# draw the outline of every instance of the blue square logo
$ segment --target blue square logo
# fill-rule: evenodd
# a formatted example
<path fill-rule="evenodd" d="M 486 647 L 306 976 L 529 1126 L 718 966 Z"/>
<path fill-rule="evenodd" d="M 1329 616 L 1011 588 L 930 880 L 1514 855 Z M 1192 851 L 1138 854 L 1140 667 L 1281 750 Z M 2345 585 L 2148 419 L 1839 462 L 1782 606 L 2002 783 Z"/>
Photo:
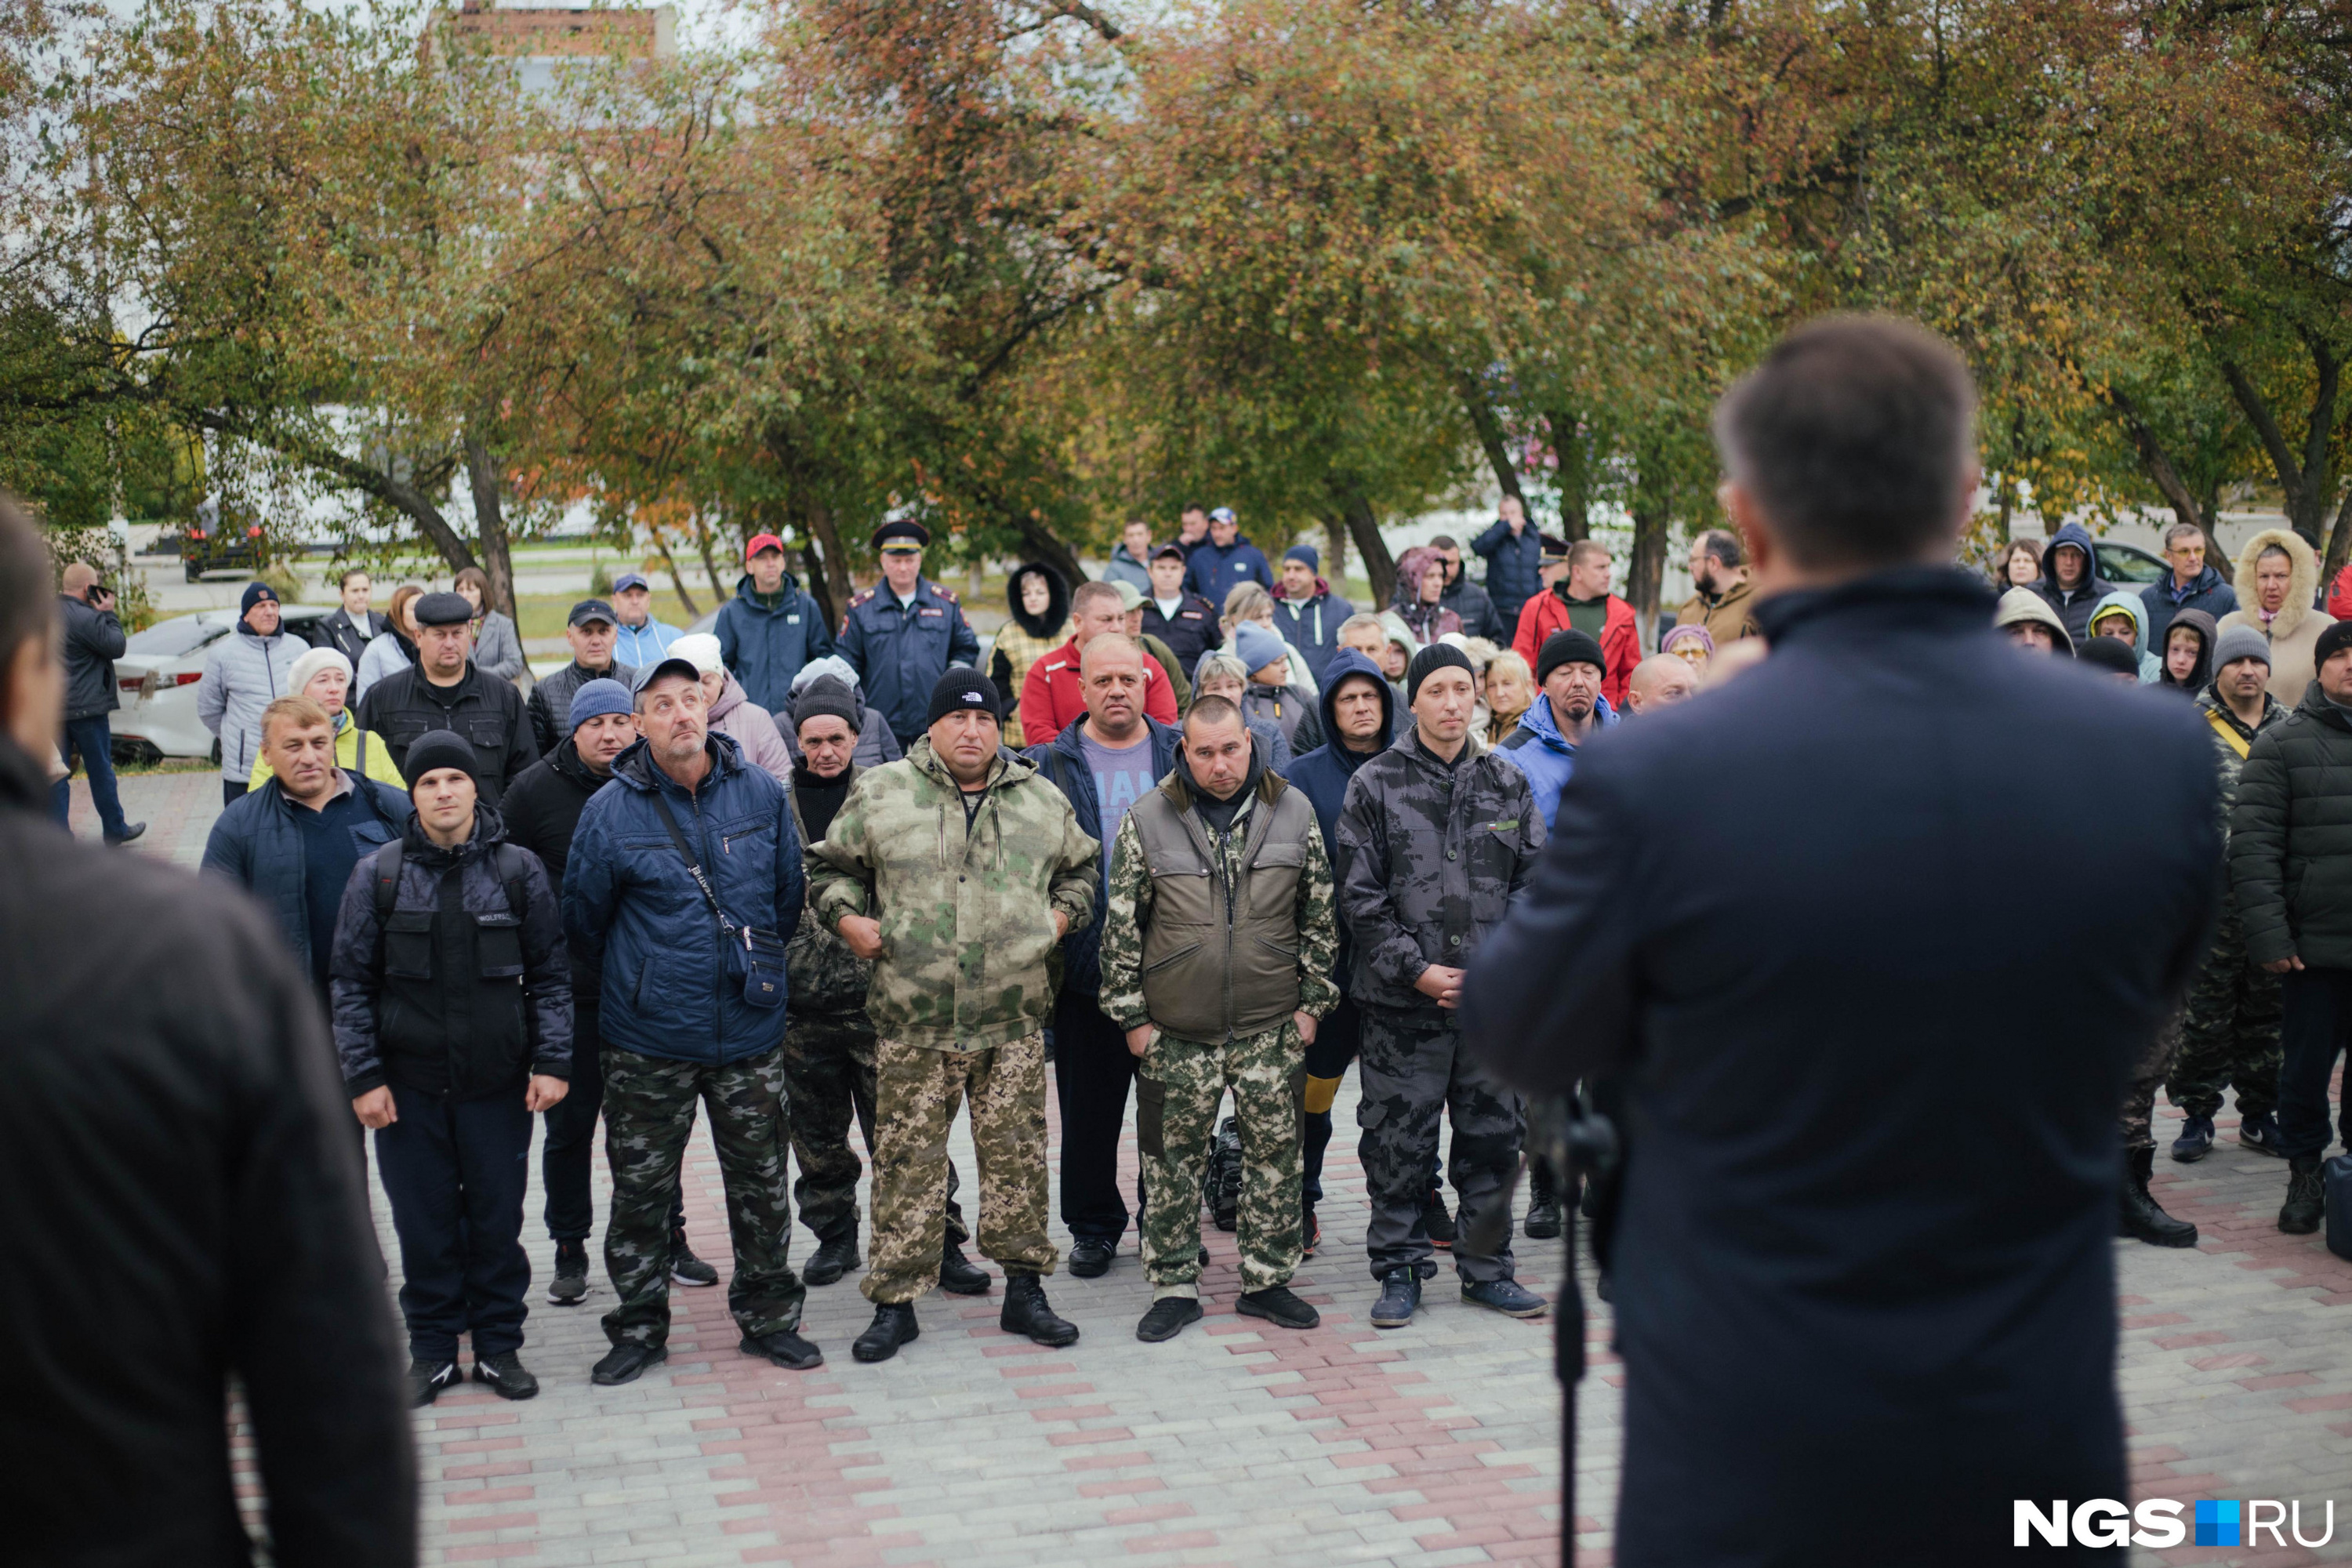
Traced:
<path fill-rule="evenodd" d="M 2200 1500 L 2195 1502 L 2195 1522 L 2194 1545 L 2241 1546 L 2241 1503 L 2235 1500 Z"/>

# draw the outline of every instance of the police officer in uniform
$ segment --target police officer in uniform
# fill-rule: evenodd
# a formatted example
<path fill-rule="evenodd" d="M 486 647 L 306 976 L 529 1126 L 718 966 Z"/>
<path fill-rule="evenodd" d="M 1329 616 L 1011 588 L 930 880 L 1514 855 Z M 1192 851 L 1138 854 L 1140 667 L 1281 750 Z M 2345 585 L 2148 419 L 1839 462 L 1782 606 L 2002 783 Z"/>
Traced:
<path fill-rule="evenodd" d="M 371 685 L 360 705 L 360 728 L 383 736 L 403 778 L 414 778 L 406 762 L 410 747 L 430 731 L 453 731 L 469 742 L 476 754 L 476 776 L 483 804 L 498 805 L 508 784 L 540 755 L 522 694 L 510 682 L 483 675 L 471 661 L 471 603 L 456 593 L 436 593 L 417 598 L 411 613 L 418 627 L 416 663 Z"/>
<path fill-rule="evenodd" d="M 846 613 L 839 651 L 858 672 L 867 701 L 885 715 L 902 747 L 909 747 L 925 733 L 927 707 L 934 686 L 950 665 L 976 666 L 980 642 L 953 595 L 921 574 L 922 552 L 930 542 L 928 531 L 909 520 L 889 521 L 876 531 L 869 542 L 881 558 L 883 583 L 853 596 Z"/>

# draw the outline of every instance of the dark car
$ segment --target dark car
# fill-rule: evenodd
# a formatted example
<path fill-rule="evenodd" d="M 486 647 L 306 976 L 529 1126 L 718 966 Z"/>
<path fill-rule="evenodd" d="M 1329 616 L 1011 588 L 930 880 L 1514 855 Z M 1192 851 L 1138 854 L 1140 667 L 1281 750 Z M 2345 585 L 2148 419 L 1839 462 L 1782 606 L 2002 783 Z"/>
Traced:
<path fill-rule="evenodd" d="M 225 518 L 217 499 L 206 498 L 182 531 L 181 548 L 185 581 L 194 584 L 207 572 L 234 570 L 249 574 L 257 572 L 267 563 L 262 552 L 263 529 L 258 521 L 240 523 L 235 517 Z"/>

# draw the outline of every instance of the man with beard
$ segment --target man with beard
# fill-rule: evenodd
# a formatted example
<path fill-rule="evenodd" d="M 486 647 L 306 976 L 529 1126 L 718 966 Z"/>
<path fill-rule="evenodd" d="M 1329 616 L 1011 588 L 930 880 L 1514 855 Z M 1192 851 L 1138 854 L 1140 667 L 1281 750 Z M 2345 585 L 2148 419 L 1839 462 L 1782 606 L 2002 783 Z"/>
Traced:
<path fill-rule="evenodd" d="M 1694 592 L 1676 612 L 1676 625 L 1698 625 L 1707 631 L 1717 651 L 1741 637 L 1759 635 L 1744 550 L 1738 536 L 1727 530 L 1706 530 L 1693 541 L 1688 564 Z"/>

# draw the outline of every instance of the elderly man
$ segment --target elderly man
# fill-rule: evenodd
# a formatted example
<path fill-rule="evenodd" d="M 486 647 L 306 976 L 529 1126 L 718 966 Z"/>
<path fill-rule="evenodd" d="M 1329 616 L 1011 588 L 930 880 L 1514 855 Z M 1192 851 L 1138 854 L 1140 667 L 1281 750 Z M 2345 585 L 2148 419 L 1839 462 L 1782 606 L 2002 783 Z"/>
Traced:
<path fill-rule="evenodd" d="M 1136 802 L 1116 831 L 1101 963 L 1103 1005 L 1139 1064 L 1138 1150 L 1146 1165 L 1145 1268 L 1156 1298 L 1136 1331 L 1146 1343 L 1166 1341 L 1200 1318 L 1200 1190 L 1224 1093 L 1233 1091 L 1243 1144 L 1237 1235 L 1241 1262 L 1236 1311 L 1295 1330 L 1317 1327 L 1320 1315 L 1287 1288 L 1301 1257 L 1299 1083 L 1318 1022 L 1339 1001 L 1327 973 L 1337 945 L 1331 877 L 1312 802 L 1266 768 L 1234 703 L 1204 697 L 1187 717 L 1176 771 Z"/>
<path fill-rule="evenodd" d="M 241 598 L 241 617 L 230 634 L 215 641 L 207 652 L 196 696 L 197 716 L 220 740 L 224 804 L 232 803 L 247 792 L 254 762 L 260 747 L 260 716 L 270 702 L 293 691 L 290 671 L 310 645 L 284 631 L 279 596 L 265 583 L 248 584 Z"/>
<path fill-rule="evenodd" d="M 868 542 L 880 557 L 883 583 L 852 596 L 838 649 L 856 673 L 868 701 L 884 714 L 899 745 L 909 748 L 926 731 L 924 712 L 929 694 L 949 667 L 975 665 L 980 643 L 953 595 L 922 574 L 923 554 L 930 541 L 927 529 L 902 518 L 878 527 Z"/>
<path fill-rule="evenodd" d="M 1360 1151 L 1371 1214 L 1367 1240 L 1371 1272 L 1382 1287 L 1370 1319 L 1376 1328 L 1404 1328 L 1420 1306 L 1422 1279 L 1436 1271 L 1424 1218 L 1442 1114 L 1452 1120 L 1451 1179 L 1461 1203 L 1454 1258 L 1464 1301 L 1520 1318 L 1543 1313 L 1547 1301 L 1517 1283 L 1507 1225 L 1493 1253 L 1471 1250 L 1480 1214 L 1507 1203 L 1525 1128 L 1521 1100 L 1467 1059 L 1457 1021 L 1465 966 L 1530 876 L 1546 833 L 1525 773 L 1469 744 L 1475 676 L 1461 649 L 1442 643 L 1417 653 L 1406 675 L 1413 732 L 1360 764 L 1349 785 L 1337 827 L 1342 912 L 1355 948 L 1349 989 L 1362 1010 Z"/>
<path fill-rule="evenodd" d="M 1598 641 L 1579 630 L 1554 631 L 1546 640 L 1534 666 L 1539 695 L 1521 717 L 1517 727 L 1496 746 L 1495 755 L 1527 774 L 1538 811 L 1549 830 L 1561 789 L 1574 771 L 1578 748 L 1593 734 L 1618 722 L 1618 716 L 1601 692 L 1606 672 L 1605 657 Z"/>
<path fill-rule="evenodd" d="M 1055 1004 L 1055 1082 L 1062 1127 L 1061 1215 L 1072 1236 L 1069 1271 L 1081 1279 L 1107 1273 L 1130 1216 L 1118 1183 L 1118 1148 L 1136 1068 L 1122 1028 L 1099 1004 L 1101 922 L 1090 921 L 1064 940 L 1063 982 Z M 1100 844 L 1112 843 L 1128 811 L 1169 774 L 1177 759 L 1178 731 L 1144 712 L 1149 661 L 1126 636 L 1115 633 L 1091 640 L 1080 660 L 1087 709 L 1051 742 L 1024 754 L 1070 802 L 1079 830 Z"/>
<path fill-rule="evenodd" d="M 383 735 L 404 778 L 415 779 L 406 753 L 428 731 L 455 731 L 473 746 L 476 757 L 475 777 L 486 805 L 497 806 L 508 783 L 539 756 L 522 695 L 510 682 L 485 675 L 470 660 L 472 606 L 462 595 L 428 594 L 416 600 L 411 615 L 417 624 L 418 663 L 375 682 L 362 700 L 358 720 L 362 729 Z"/>
<path fill-rule="evenodd" d="M 88 563 L 73 562 L 62 573 L 60 605 L 66 690 L 60 753 L 68 759 L 78 751 L 81 756 L 105 843 L 126 844 L 143 834 L 146 824 L 127 824 L 121 804 L 111 760 L 110 727 L 107 715 L 120 707 L 113 660 L 123 654 L 128 644 L 116 610 L 115 596 Z M 61 825 L 69 819 L 69 780 L 60 777 L 54 789 L 54 811 Z"/>
<path fill-rule="evenodd" d="M 798 1333 L 805 1291 L 789 1266 L 790 1209 L 783 1145 L 787 1131 L 782 1040 L 786 1018 L 785 943 L 804 902 L 801 847 L 784 787 L 708 727 L 700 673 L 689 661 L 666 654 L 639 671 L 632 704 L 640 741 L 614 762 L 613 781 L 587 802 L 573 836 L 563 890 L 564 921 L 574 949 L 602 967 L 601 1007 L 607 1145 L 614 1190 L 604 1254 L 618 1301 L 602 1323 L 613 1349 L 591 1373 L 603 1386 L 628 1383 L 667 1358 L 676 1211 L 684 1152 L 700 1100 L 719 1159 L 736 1261 L 728 1299 L 744 1352 L 797 1372 L 822 1364 L 822 1352 Z"/>
<path fill-rule="evenodd" d="M 603 599 L 590 598 L 574 603 L 567 620 L 565 637 L 573 657 L 567 666 L 537 680 L 526 702 L 538 752 L 542 759 L 554 752 L 571 731 L 568 717 L 572 698 L 582 686 L 598 679 L 611 679 L 626 688 L 634 678 L 635 667 L 620 663 L 614 655 L 619 628 L 615 610 Z"/>
<path fill-rule="evenodd" d="M 1024 679 L 1018 709 L 1027 744 L 1033 747 L 1049 745 L 1065 728 L 1087 711 L 1087 698 L 1080 670 L 1080 653 L 1097 637 L 1122 631 L 1124 611 L 1118 587 L 1106 582 L 1081 583 L 1070 598 L 1072 635 L 1066 644 L 1033 662 Z M 1154 721 L 1172 727 L 1179 714 L 1173 692 L 1155 661 L 1146 661 L 1143 669 L 1143 712 Z"/>
<path fill-rule="evenodd" d="M 773 533 L 760 533 L 746 542 L 746 574 L 737 583 L 736 596 L 720 608 L 714 628 L 724 666 L 734 674 L 753 704 L 769 710 L 788 709 L 793 678 L 809 661 L 832 654 L 834 642 L 815 599 L 803 589 L 785 567 L 782 542 Z"/>
<path fill-rule="evenodd" d="M 1060 939 L 1092 918 L 1098 879 L 1097 845 L 1079 829 L 1067 801 L 1028 762 L 1002 750 L 999 694 L 977 670 L 955 669 L 940 678 L 927 703 L 928 727 L 907 757 L 861 776 L 814 852 L 814 896 L 821 917 L 858 957 L 876 963 L 867 1005 L 878 1037 L 873 1265 L 860 1288 L 877 1310 L 852 1350 L 859 1361 L 887 1360 L 919 1332 L 913 1303 L 940 1279 L 949 1132 L 959 1105 L 969 1097 L 982 1190 L 979 1247 L 1007 1272 L 1002 1328 L 1052 1347 L 1074 1343 L 1079 1331 L 1052 1312 L 1040 1281 L 1058 1259 L 1046 1228 L 1043 1027 L 1053 1003 L 1052 956 Z"/>
<path fill-rule="evenodd" d="M 520 1241 L 532 1115 L 553 1108 L 567 1093 L 572 1049 L 568 969 L 556 897 L 539 858 L 505 842 L 501 816 L 479 798 L 475 749 L 459 735 L 439 731 L 414 745 L 409 791 L 415 808 L 401 837 L 371 855 L 344 887 L 334 928 L 331 985 L 336 1046 L 354 1115 L 376 1133 L 377 1163 L 403 1257 L 400 1303 L 410 1342 L 410 1403 L 423 1406 L 458 1379 L 458 1338 L 471 1338 L 475 1379 L 510 1401 L 535 1397 L 540 1384 L 519 1360 L 530 1267 Z M 306 723 L 322 748 L 331 731 Z"/>
<path fill-rule="evenodd" d="M 1696 678 L 1689 664 L 1675 655 L 1653 655 L 1636 666 L 1627 686 L 1627 716 L 1652 713 L 1690 700 L 1697 691 Z"/>
<path fill-rule="evenodd" d="M 684 629 L 656 620 L 651 614 L 651 585 L 644 573 L 633 571 L 622 573 L 613 583 L 612 603 L 617 617 L 614 657 L 619 663 L 634 669 L 664 654 Z"/>

